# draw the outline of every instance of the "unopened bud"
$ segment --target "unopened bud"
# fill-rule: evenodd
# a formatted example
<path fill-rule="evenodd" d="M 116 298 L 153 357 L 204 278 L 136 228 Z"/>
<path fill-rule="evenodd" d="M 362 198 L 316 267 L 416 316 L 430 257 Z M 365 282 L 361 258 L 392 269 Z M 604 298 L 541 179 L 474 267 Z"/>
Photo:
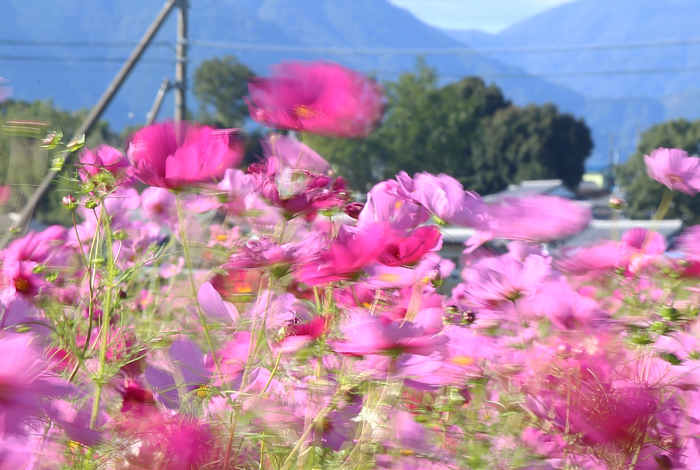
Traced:
<path fill-rule="evenodd" d="M 113 234 L 113 238 L 117 240 L 124 240 L 128 237 L 128 233 L 124 230 L 122 229 L 118 229 L 120 230 L 116 230 Z"/>
<path fill-rule="evenodd" d="M 364 207 L 364 203 L 354 202 L 345 206 L 344 212 L 350 217 L 356 220 L 360 217 L 358 216 Z"/>
<path fill-rule="evenodd" d="M 85 134 L 84 134 L 79 137 L 73 139 L 69 142 L 66 145 L 66 149 L 71 152 L 74 152 L 78 150 L 84 146 L 85 142 Z"/>
<path fill-rule="evenodd" d="M 65 208 L 72 212 L 73 211 L 77 208 L 79 204 L 78 203 L 75 198 L 71 195 L 66 196 L 62 198 L 62 203 Z"/>
<path fill-rule="evenodd" d="M 85 207 L 88 209 L 92 209 L 96 208 L 99 204 L 95 199 L 87 199 L 85 203 Z"/>
<path fill-rule="evenodd" d="M 620 210 L 625 206 L 625 202 L 622 198 L 612 197 L 611 197 L 608 202 L 609 206 L 613 209 Z"/>

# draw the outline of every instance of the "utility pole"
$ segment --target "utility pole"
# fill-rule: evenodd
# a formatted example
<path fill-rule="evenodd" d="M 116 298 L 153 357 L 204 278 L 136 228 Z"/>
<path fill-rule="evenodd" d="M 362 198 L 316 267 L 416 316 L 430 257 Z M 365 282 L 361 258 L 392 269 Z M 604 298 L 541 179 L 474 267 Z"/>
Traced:
<path fill-rule="evenodd" d="M 78 128 L 74 137 L 78 137 L 89 132 L 112 100 L 164 22 L 171 10 L 178 4 L 178 0 L 167 0 L 166 2 L 129 57 L 107 88 L 98 102 Z M 48 189 L 53 179 L 59 172 L 51 170 L 46 175 L 28 200 L 21 212 L 15 226 L 21 229 L 27 224 L 33 213 L 35 206 Z M 0 241 L 0 249 L 4 248 L 10 241 L 12 234 L 8 231 Z M 182 30 L 186 36 L 186 16 L 183 20 L 184 28 L 178 27 L 178 34 Z M 179 41 L 178 46 L 178 57 L 180 57 L 181 46 Z M 63 154 L 67 161 L 71 154 Z M 182 41 L 186 47 L 186 39 Z M 182 103 L 184 110 L 184 97 Z M 179 12 L 183 12 L 182 6 Z M 182 71 L 184 77 L 184 65 Z"/>
<path fill-rule="evenodd" d="M 187 40 L 187 17 L 189 5 L 188 0 L 178 0 L 177 44 L 176 49 L 175 92 L 175 114 L 174 119 L 176 124 L 186 119 L 186 102 L 187 80 L 187 51 L 188 47 Z"/>

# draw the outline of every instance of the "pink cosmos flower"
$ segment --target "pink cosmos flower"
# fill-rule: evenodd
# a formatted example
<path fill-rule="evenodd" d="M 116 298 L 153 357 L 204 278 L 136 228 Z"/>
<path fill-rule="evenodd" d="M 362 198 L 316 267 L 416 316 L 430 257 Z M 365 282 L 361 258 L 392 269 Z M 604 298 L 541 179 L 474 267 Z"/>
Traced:
<path fill-rule="evenodd" d="M 700 225 L 698 225 L 689 227 L 680 235 L 676 241 L 679 250 L 688 256 L 691 261 L 700 261 Z"/>
<path fill-rule="evenodd" d="M 467 227 L 485 227 L 488 223 L 487 207 L 479 195 L 470 191 L 465 191 L 461 183 L 448 175 L 442 174 L 436 176 L 428 173 L 416 174 L 412 180 L 405 172 L 401 172 L 396 176 L 399 183 L 398 195 L 421 205 L 437 219 L 438 223 Z"/>
<path fill-rule="evenodd" d="M 141 195 L 141 199 L 143 214 L 145 219 L 150 220 L 159 224 L 164 224 L 172 227 L 177 221 L 177 215 L 175 195 L 166 189 L 154 187 L 144 189 Z"/>
<path fill-rule="evenodd" d="M 401 197 L 398 193 L 401 189 L 400 183 L 389 179 L 374 186 L 367 195 L 367 200 L 358 217 L 358 226 L 364 226 L 374 224 L 378 222 L 387 224 L 393 228 L 400 230 L 408 230 L 416 227 L 429 219 L 430 215 L 424 207 L 414 202 L 411 197 Z"/>
<path fill-rule="evenodd" d="M 674 191 L 679 191 L 691 196 L 695 196 L 700 190 L 700 159 L 693 157 L 689 157 L 685 150 L 677 149 L 660 148 L 653 151 L 650 156 L 644 156 L 644 160 L 647 167 L 648 175 L 653 179 L 661 183 Z"/>
<path fill-rule="evenodd" d="M 240 163 L 242 156 L 242 145 L 225 131 L 217 131 L 208 127 L 199 127 L 183 123 L 177 129 L 173 123 L 168 122 L 161 124 L 154 124 L 138 131 L 133 137 L 127 153 L 128 157 L 135 169 L 133 174 L 147 185 L 169 189 L 179 189 L 183 187 L 205 183 L 213 183 L 223 176 L 226 170 Z"/>
<path fill-rule="evenodd" d="M 295 138 L 272 133 L 262 142 L 264 154 L 268 156 L 274 156 L 278 158 L 282 167 L 292 169 L 305 170 L 314 173 L 326 175 L 330 174 L 331 168 L 330 164 L 312 149 Z"/>
<path fill-rule="evenodd" d="M 549 274 L 550 267 L 545 257 L 530 255 L 522 262 L 509 256 L 505 255 L 497 258 L 485 258 L 464 272 L 466 283 L 466 297 L 471 305 L 492 310 L 496 310 L 523 297 L 531 296 L 542 284 Z"/>
<path fill-rule="evenodd" d="M 47 365 L 39 351 L 35 350 L 31 343 L 33 338 L 29 335 L 22 335 L 6 334 L 0 341 L 0 399 L 0 417 L 2 415 L 3 433 L 18 435 L 23 435 L 28 420 L 43 413 L 45 399 L 62 396 L 70 391 L 70 386 L 61 380 L 50 376 L 45 369 Z"/>
<path fill-rule="evenodd" d="M 395 357 L 402 353 L 428 356 L 449 341 L 446 336 L 427 332 L 425 326 L 418 323 L 374 316 L 360 309 L 355 309 L 348 320 L 341 328 L 345 340 L 332 343 L 331 347 L 339 353 L 353 356 L 376 355 L 385 355 Z"/>
<path fill-rule="evenodd" d="M 96 149 L 90 150 L 84 150 L 80 155 L 78 170 L 81 180 L 85 181 L 98 175 L 100 171 L 106 171 L 112 174 L 115 180 L 115 184 L 118 185 L 131 176 L 133 170 L 127 159 L 116 149 L 106 145 L 102 145 Z"/>
<path fill-rule="evenodd" d="M 593 276 L 597 276 L 613 270 L 621 265 L 621 254 L 618 243 L 611 241 L 606 241 L 587 247 L 564 250 L 564 256 L 556 262 L 556 266 L 563 271 L 574 275 Z"/>
<path fill-rule="evenodd" d="M 490 207 L 489 212 L 496 222 L 491 232 L 495 238 L 502 238 L 545 242 L 563 239 L 579 233 L 587 226 L 592 218 L 591 209 L 578 205 L 571 201 L 556 197 L 540 195 L 526 198 L 508 198 L 501 203 Z"/>
<path fill-rule="evenodd" d="M 5 205 L 10 199 L 12 193 L 10 185 L 6 185 L 4 186 L 0 186 L 0 207 Z"/>
<path fill-rule="evenodd" d="M 426 253 L 439 250 L 442 245 L 442 236 L 439 229 L 434 226 L 424 226 L 414 230 L 408 235 L 404 236 L 394 233 L 387 233 L 387 239 L 384 251 L 378 259 L 379 262 L 388 266 L 397 266 L 412 265 L 420 261 Z"/>
<path fill-rule="evenodd" d="M 250 175 L 246 174 L 242 171 L 237 169 L 227 169 L 224 174 L 223 179 L 219 182 L 218 187 L 223 193 L 223 199 L 225 199 L 224 206 L 229 213 L 236 216 L 242 215 L 246 209 L 247 205 L 245 200 L 246 196 L 253 192 L 253 183 Z"/>
<path fill-rule="evenodd" d="M 295 273 L 295 277 L 305 283 L 313 286 L 336 281 L 353 279 L 358 277 L 362 269 L 377 260 L 384 250 L 385 244 L 384 227 L 376 225 L 363 230 L 354 230 L 346 226 L 341 227 L 338 236 L 325 251 L 321 251 L 317 258 L 311 261 Z"/>
<path fill-rule="evenodd" d="M 249 81 L 249 96 L 245 100 L 249 107 L 251 116 L 255 121 L 268 127 L 306 132 L 322 135 L 349 138 L 365 137 L 370 134 L 379 123 L 384 112 L 385 104 L 382 87 L 375 82 L 351 70 L 334 63 L 320 62 L 307 63 L 295 61 L 279 64 L 273 67 L 273 76 L 265 78 L 254 78 Z"/>
<path fill-rule="evenodd" d="M 628 231 L 622 236 L 620 245 L 621 255 L 628 270 L 632 273 L 638 272 L 650 263 L 660 257 L 666 251 L 666 243 L 664 237 L 657 232 L 652 232 L 646 229 L 640 228 L 635 228 Z"/>

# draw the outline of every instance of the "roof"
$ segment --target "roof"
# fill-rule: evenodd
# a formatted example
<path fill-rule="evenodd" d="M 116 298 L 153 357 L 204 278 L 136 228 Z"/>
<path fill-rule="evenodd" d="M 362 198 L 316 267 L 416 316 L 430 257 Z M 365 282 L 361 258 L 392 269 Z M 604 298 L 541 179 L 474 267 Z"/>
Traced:
<path fill-rule="evenodd" d="M 561 245 L 571 247 L 591 244 L 601 239 L 611 240 L 620 237 L 628 231 L 634 228 L 642 228 L 655 231 L 661 234 L 667 241 L 679 234 L 682 230 L 684 225 L 682 220 L 678 219 L 671 220 L 653 221 L 649 220 L 593 220 L 587 228 L 578 234 L 564 241 Z M 612 236 L 616 233 L 615 237 Z"/>
<path fill-rule="evenodd" d="M 517 185 L 509 185 L 507 189 L 494 194 L 483 197 L 484 201 L 492 203 L 500 201 L 505 198 L 516 197 L 521 197 L 539 195 L 550 195 L 559 196 L 567 198 L 574 198 L 576 194 L 564 186 L 562 180 L 558 179 L 552 180 L 526 180 Z"/>

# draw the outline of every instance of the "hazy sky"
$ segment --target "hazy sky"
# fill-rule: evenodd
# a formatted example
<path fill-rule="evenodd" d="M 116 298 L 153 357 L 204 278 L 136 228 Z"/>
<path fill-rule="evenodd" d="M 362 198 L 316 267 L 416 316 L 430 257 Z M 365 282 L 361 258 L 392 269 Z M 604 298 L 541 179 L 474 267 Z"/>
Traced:
<path fill-rule="evenodd" d="M 570 2 L 575 0 L 389 0 L 392 4 L 405 8 L 425 23 L 438 27 L 456 29 L 478 29 L 490 33 L 498 32 L 519 21 L 534 15 L 554 6 Z"/>

